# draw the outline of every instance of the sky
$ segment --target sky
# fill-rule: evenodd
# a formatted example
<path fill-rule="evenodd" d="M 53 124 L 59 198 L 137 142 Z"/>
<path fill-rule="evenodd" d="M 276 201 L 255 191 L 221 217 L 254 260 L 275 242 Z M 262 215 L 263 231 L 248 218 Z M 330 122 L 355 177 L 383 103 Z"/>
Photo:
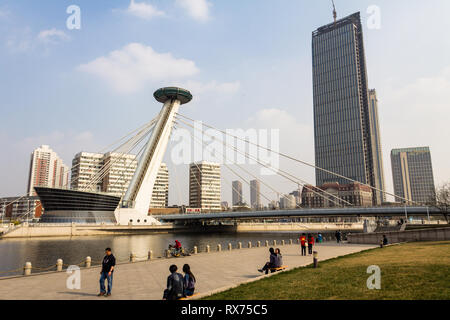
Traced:
<path fill-rule="evenodd" d="M 312 89 L 311 32 L 332 20 L 331 1 L 267 0 L 227 1 L 202 0 L 30 1 L 0 0 L 0 196 L 12 196 L 25 194 L 31 151 L 46 143 L 69 165 L 74 155 L 81 151 L 96 152 L 156 116 L 162 106 L 151 96 L 156 89 L 169 85 L 179 85 L 191 90 L 194 100 L 181 108 L 182 114 L 222 129 L 279 129 L 280 151 L 314 164 L 313 108 Z M 378 94 L 381 137 L 387 191 L 393 192 L 390 153 L 393 148 L 430 146 L 436 186 L 450 180 L 450 150 L 448 140 L 450 136 L 450 38 L 446 34 L 450 29 L 450 2 L 446 0 L 422 1 L 336 0 L 338 19 L 360 10 L 362 18 L 369 84 Z M 187 201 L 188 167 L 171 163 L 171 144 L 165 157 L 170 173 L 170 204 Z M 314 185 L 314 169 L 281 159 L 280 168 Z M 288 193 L 297 188 L 294 183 L 278 176 L 260 177 L 282 193 Z M 231 188 L 228 183 L 238 178 L 223 167 L 222 200 L 231 201 Z M 80 29 L 69 29 L 66 22 L 73 12 L 67 10 L 73 4 L 80 8 Z M 379 10 L 378 28 L 369 28 L 373 18 L 373 5 Z M 263 192 L 270 198 L 276 198 L 276 192 L 263 188 Z M 249 200 L 249 187 L 244 182 L 244 200 Z M 260 168 L 249 164 L 248 169 L 257 175 Z"/>

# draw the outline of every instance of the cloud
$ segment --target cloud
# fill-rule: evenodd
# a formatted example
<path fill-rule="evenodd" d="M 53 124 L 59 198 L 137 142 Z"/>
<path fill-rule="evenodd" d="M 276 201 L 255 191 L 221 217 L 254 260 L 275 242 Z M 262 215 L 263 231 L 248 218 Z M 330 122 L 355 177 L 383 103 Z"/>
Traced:
<path fill-rule="evenodd" d="M 130 4 L 127 10 L 128 13 L 143 19 L 149 20 L 155 17 L 160 16 L 164 16 L 165 14 L 164 12 L 157 9 L 153 6 L 150 4 L 143 2 L 136 2 L 133 0 L 131 0 Z"/>
<path fill-rule="evenodd" d="M 210 18 L 210 8 L 212 5 L 209 1 L 205 0 L 176 0 L 176 4 L 186 10 L 189 15 L 196 20 L 203 22 L 208 21 Z"/>
<path fill-rule="evenodd" d="M 57 43 L 61 41 L 66 41 L 70 39 L 70 37 L 64 32 L 60 30 L 53 28 L 54 29 L 45 30 L 41 31 L 37 36 L 38 40 L 46 44 L 53 44 Z"/>
<path fill-rule="evenodd" d="M 137 43 L 131 43 L 119 50 L 113 51 L 106 56 L 100 57 L 86 64 L 80 65 L 77 70 L 92 74 L 111 84 L 115 90 L 121 93 L 132 93 L 141 89 L 150 82 L 165 82 L 188 77 L 197 74 L 199 71 L 194 62 L 186 59 L 177 59 L 170 53 L 159 53 L 153 50 L 152 47 Z"/>

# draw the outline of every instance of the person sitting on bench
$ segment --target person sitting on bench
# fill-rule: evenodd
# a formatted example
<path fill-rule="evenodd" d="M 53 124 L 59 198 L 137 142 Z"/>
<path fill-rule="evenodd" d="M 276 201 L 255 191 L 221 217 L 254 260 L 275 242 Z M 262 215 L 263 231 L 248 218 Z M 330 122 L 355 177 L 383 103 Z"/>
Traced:
<path fill-rule="evenodd" d="M 277 248 L 276 250 L 275 248 L 276 260 L 276 268 L 281 268 L 283 265 L 283 258 L 281 254 L 281 252 L 279 248 Z"/>
<path fill-rule="evenodd" d="M 265 272 L 267 275 L 270 269 L 276 268 L 277 258 L 277 257 L 273 248 L 271 248 L 269 249 L 270 255 L 270 261 L 266 263 L 262 269 L 258 269 L 259 272 Z"/>

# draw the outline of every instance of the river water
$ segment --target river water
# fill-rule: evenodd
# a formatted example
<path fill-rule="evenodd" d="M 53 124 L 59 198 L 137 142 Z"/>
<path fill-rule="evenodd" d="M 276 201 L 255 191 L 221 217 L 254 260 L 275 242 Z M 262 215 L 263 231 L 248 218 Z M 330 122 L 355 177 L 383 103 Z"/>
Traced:
<path fill-rule="evenodd" d="M 177 239 L 181 242 L 182 246 L 190 250 L 197 245 L 199 252 L 205 251 L 207 245 L 211 245 L 211 251 L 215 251 L 218 243 L 222 245 L 222 250 L 227 250 L 228 243 L 232 243 L 233 249 L 237 247 L 238 242 L 242 242 L 242 246 L 246 248 L 249 241 L 255 246 L 257 241 L 261 241 L 263 246 L 266 239 L 272 243 L 275 238 L 280 244 L 281 240 L 297 239 L 300 232 L 278 232 L 274 233 L 218 233 L 214 234 L 186 233 L 153 234 L 141 235 L 119 235 L 84 237 L 13 239 L 0 239 L 0 277 L 22 274 L 21 270 L 12 273 L 7 271 L 23 268 L 25 262 L 31 262 L 34 269 L 32 273 L 42 271 L 37 268 L 47 268 L 56 264 L 57 259 L 62 259 L 65 265 L 74 265 L 83 262 L 87 256 L 91 257 L 94 265 L 102 261 L 105 247 L 111 247 L 118 261 L 128 260 L 132 251 L 139 258 L 147 257 L 149 250 L 153 251 L 153 258 L 162 257 L 165 249 Z"/>

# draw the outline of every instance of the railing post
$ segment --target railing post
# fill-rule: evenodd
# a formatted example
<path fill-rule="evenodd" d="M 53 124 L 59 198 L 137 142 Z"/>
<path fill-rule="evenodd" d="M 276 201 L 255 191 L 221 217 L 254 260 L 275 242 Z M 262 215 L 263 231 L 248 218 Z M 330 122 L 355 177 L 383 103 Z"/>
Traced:
<path fill-rule="evenodd" d="M 169 249 L 167 249 L 166 248 L 165 253 L 166 258 L 169 258 L 171 254 Z"/>
<path fill-rule="evenodd" d="M 24 266 L 24 276 L 28 276 L 31 275 L 32 270 L 32 266 L 31 262 L 26 262 Z"/>
<path fill-rule="evenodd" d="M 273 240 L 273 245 L 276 246 L 277 245 L 277 241 L 275 240 Z"/>
<path fill-rule="evenodd" d="M 133 253 L 131 253 L 130 256 L 130 262 L 134 263 L 136 260 L 136 255 Z"/>
<path fill-rule="evenodd" d="M 92 261 L 90 256 L 87 256 L 85 262 L 85 266 L 86 268 L 90 268 L 91 266 L 91 261 Z"/>
<path fill-rule="evenodd" d="M 252 242 L 249 241 L 248 244 L 248 248 L 252 248 Z"/>
<path fill-rule="evenodd" d="M 198 254 L 198 250 L 197 246 L 194 246 L 193 251 L 194 254 Z"/>
<path fill-rule="evenodd" d="M 228 245 L 228 250 L 231 251 L 232 249 L 232 245 L 230 242 Z"/>
<path fill-rule="evenodd" d="M 289 242 L 291 246 L 292 244 L 293 246 L 293 240 L 291 238 Z"/>
<path fill-rule="evenodd" d="M 240 241 L 238 244 L 238 249 L 242 249 L 242 244 Z"/>
<path fill-rule="evenodd" d="M 257 241 L 257 246 L 258 248 L 261 247 L 261 241 Z"/>
<path fill-rule="evenodd" d="M 217 247 L 217 251 L 220 252 L 221 252 L 222 249 L 221 244 L 218 244 Z"/>
<path fill-rule="evenodd" d="M 265 246 L 268 247 L 269 246 L 269 242 L 267 239 L 265 242 Z"/>
<path fill-rule="evenodd" d="M 285 244 L 285 240 L 282 240 L 281 245 L 284 246 Z"/>
<path fill-rule="evenodd" d="M 207 245 L 206 248 L 206 253 L 210 253 L 210 245 Z"/>
<path fill-rule="evenodd" d="M 153 251 L 151 250 L 149 250 L 148 255 L 148 260 L 152 260 L 153 258 Z"/>
<path fill-rule="evenodd" d="M 56 271 L 58 271 L 58 272 L 62 271 L 63 267 L 63 261 L 62 259 L 58 259 L 56 265 Z"/>

